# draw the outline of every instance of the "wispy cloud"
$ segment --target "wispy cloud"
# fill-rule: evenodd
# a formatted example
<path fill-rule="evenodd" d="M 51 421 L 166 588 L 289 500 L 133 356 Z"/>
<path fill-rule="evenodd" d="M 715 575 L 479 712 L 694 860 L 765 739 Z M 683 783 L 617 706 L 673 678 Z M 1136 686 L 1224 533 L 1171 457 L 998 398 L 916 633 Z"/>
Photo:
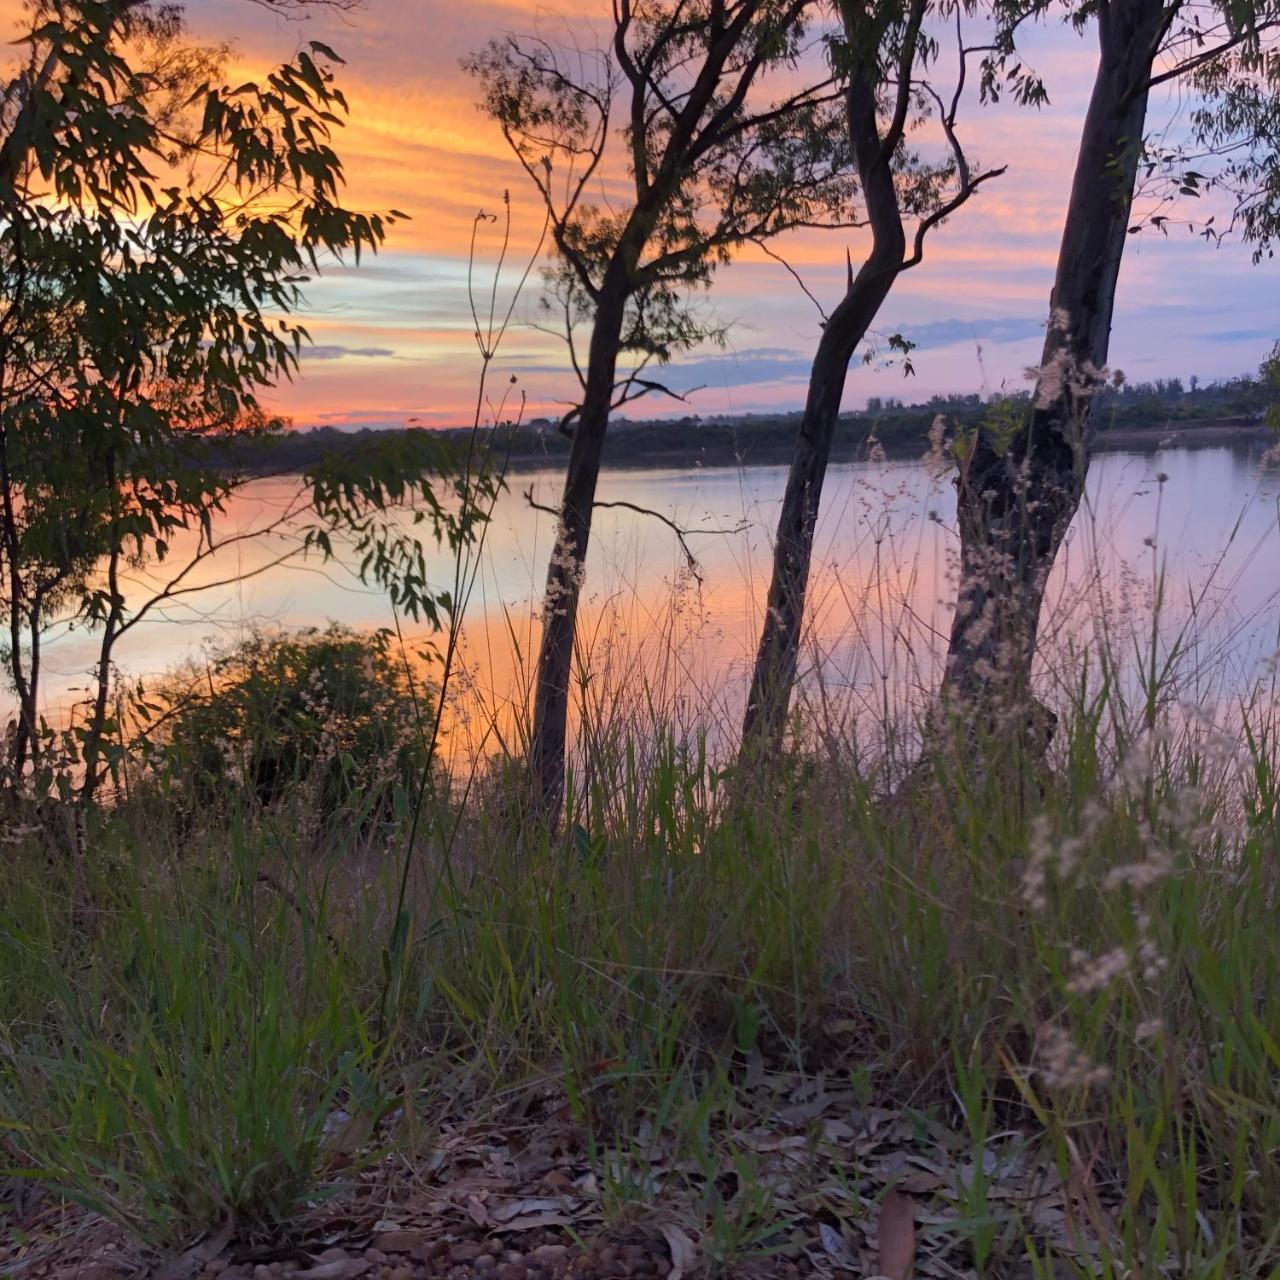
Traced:
<path fill-rule="evenodd" d="M 1280 335 L 1280 323 L 1270 328 L 1261 328 L 1226 330 L 1205 332 L 1200 335 L 1204 340 L 1216 343 L 1226 343 L 1249 342 L 1262 340 L 1273 341 Z"/>
<path fill-rule="evenodd" d="M 736 387 L 808 379 L 812 357 L 803 352 L 780 347 L 758 347 L 738 350 L 730 353 L 687 358 L 668 366 L 649 366 L 642 376 L 682 394 L 698 388 Z M 504 366 L 504 370 L 519 375 L 570 373 L 569 368 L 530 363 Z"/>
<path fill-rule="evenodd" d="M 303 346 L 300 351 L 300 358 L 307 360 L 331 361 L 349 358 L 394 358 L 396 354 L 392 349 L 376 347 L 351 347 L 338 344 L 317 344 L 319 345 Z"/>
<path fill-rule="evenodd" d="M 985 319 L 945 319 L 917 325 L 907 325 L 902 328 L 903 335 L 914 343 L 920 349 L 943 347 L 965 342 L 1012 343 L 1040 336 L 1043 332 L 1043 321 L 1030 317 L 1002 317 Z"/>
<path fill-rule="evenodd" d="M 781 382 L 802 382 L 808 379 L 813 355 L 781 347 L 757 347 L 743 349 L 721 355 L 710 355 L 683 360 L 677 365 L 653 371 L 652 377 L 678 392 L 685 393 L 699 387 L 738 387 Z"/>

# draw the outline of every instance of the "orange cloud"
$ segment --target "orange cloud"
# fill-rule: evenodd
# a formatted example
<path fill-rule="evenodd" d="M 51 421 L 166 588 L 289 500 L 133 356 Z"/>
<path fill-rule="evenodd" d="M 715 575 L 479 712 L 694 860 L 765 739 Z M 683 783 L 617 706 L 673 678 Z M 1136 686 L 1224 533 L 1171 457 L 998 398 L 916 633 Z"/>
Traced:
<path fill-rule="evenodd" d="M 393 227 L 384 256 L 362 269 L 336 268 L 309 288 L 305 323 L 331 356 L 305 361 L 298 379 L 272 393 L 276 403 L 299 421 L 459 421 L 469 412 L 478 366 L 466 288 L 466 262 L 477 211 L 499 209 L 504 191 L 511 191 L 513 262 L 499 286 L 504 299 L 537 240 L 542 218 L 535 192 L 493 124 L 474 108 L 475 91 L 459 60 L 505 29 L 567 33 L 587 48 L 598 41 L 608 19 L 609 0 L 371 0 L 350 16 L 319 7 L 298 23 L 243 0 L 200 0 L 189 12 L 200 36 L 232 43 L 234 74 L 258 74 L 311 39 L 324 40 L 347 60 L 340 77 L 353 109 L 335 144 L 345 161 L 349 201 L 369 210 L 402 209 L 412 219 Z M 1055 24 L 1028 30 L 1028 56 L 1050 84 L 1051 106 L 1036 112 L 1010 105 L 965 111 L 960 122 L 965 142 L 982 165 L 1008 164 L 1008 171 L 929 238 L 925 263 L 899 281 L 878 327 L 887 332 L 956 317 L 1043 317 L 1047 304 L 1079 127 L 1087 101 L 1097 47 Z M 1201 244 L 1143 239 L 1131 243 L 1124 268 L 1117 341 L 1127 366 L 1156 361 L 1166 373 L 1205 357 L 1194 339 L 1215 298 L 1235 316 L 1268 323 L 1267 292 L 1241 252 L 1213 254 Z M 780 266 L 749 248 L 718 279 L 710 301 L 720 316 L 734 321 L 733 346 L 786 350 L 800 370 L 817 337 L 817 313 Z M 918 352 L 918 391 L 965 389 L 1018 376 L 1035 341 L 988 344 L 979 370 L 972 342 Z M 557 341 L 519 325 L 511 332 L 498 364 L 518 372 L 533 413 L 551 412 L 574 391 Z M 842 289 L 846 246 L 856 258 L 866 245 L 865 233 L 795 234 L 777 246 L 828 306 Z M 718 385 L 694 402 L 702 413 L 798 403 L 803 383 L 793 375 L 771 381 Z M 873 365 L 851 371 L 850 402 L 869 394 L 908 394 L 898 375 Z M 481 239 L 476 274 L 487 288 L 498 245 L 491 227 Z M 1196 300 L 1195 319 L 1176 321 L 1157 308 L 1171 299 Z M 21 0 L 0 0 L 0 20 L 16 33 Z M 515 319 L 532 318 L 537 287 L 536 275 Z M 1125 313 L 1141 309 L 1157 318 L 1126 328 Z M 1215 359 L 1236 359 L 1230 348 L 1214 349 Z"/>

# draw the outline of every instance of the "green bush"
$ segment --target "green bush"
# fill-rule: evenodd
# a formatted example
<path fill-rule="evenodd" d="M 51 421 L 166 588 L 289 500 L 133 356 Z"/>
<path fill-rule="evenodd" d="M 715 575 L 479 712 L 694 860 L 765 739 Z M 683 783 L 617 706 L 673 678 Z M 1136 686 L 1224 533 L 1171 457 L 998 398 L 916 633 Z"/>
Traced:
<path fill-rule="evenodd" d="M 336 624 L 326 629 L 287 633 L 257 632 L 214 656 L 207 670 L 172 678 L 143 704 L 151 728 L 143 734 L 150 770 L 194 805 L 203 806 L 237 791 L 268 807 L 300 792 L 318 818 L 345 814 L 364 824 L 390 815 L 397 794 L 414 795 L 429 751 L 434 703 L 417 681 L 389 633 L 359 634 Z"/>

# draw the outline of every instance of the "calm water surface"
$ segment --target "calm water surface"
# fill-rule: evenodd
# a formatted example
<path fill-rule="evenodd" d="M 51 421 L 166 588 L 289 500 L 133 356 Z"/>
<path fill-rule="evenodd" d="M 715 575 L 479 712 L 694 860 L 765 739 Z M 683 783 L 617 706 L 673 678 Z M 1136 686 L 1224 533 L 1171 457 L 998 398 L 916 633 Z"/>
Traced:
<path fill-rule="evenodd" d="M 1280 530 L 1277 523 L 1280 476 L 1259 470 L 1257 449 L 1202 448 L 1150 454 L 1103 453 L 1092 466 L 1086 503 L 1051 585 L 1041 678 L 1051 687 L 1073 645 L 1097 644 L 1101 633 L 1130 654 L 1135 634 L 1147 646 L 1161 571 L 1159 645 L 1188 644 L 1186 694 L 1206 702 L 1250 688 L 1280 644 Z M 580 636 L 578 701 L 643 713 L 651 704 L 685 727 L 738 715 L 768 579 L 771 537 L 785 482 L 785 467 L 611 472 L 602 478 L 600 500 L 622 499 L 655 509 L 687 528 L 698 571 L 691 573 L 674 535 L 659 521 L 624 509 L 599 510 L 590 551 Z M 936 681 L 954 593 L 954 497 L 949 478 L 933 476 L 922 462 L 833 466 L 826 485 L 803 664 L 806 694 L 847 716 L 923 697 Z M 303 627 L 339 621 L 361 629 L 395 625 L 386 597 L 364 586 L 347 565 L 311 559 L 274 564 L 288 544 L 268 539 L 228 542 L 186 585 L 207 587 L 157 607 L 121 644 L 117 656 L 123 674 L 142 677 L 203 656 L 251 626 Z M 451 723 L 458 745 L 474 745 L 495 726 L 510 733 L 512 708 L 523 706 L 537 636 L 539 600 L 553 520 L 527 502 L 556 503 L 561 475 L 536 472 L 514 476 L 489 528 L 466 612 L 463 672 Z M 45 694 L 53 719 L 74 702 L 94 659 L 93 635 L 62 629 L 47 640 Z M 219 542 L 261 527 L 277 516 L 297 492 L 289 479 L 250 484 L 215 526 Z M 159 568 L 135 571 L 128 589 L 134 607 L 166 580 Z M 452 581 L 452 560 L 439 553 L 440 585 Z M 185 547 L 177 543 L 170 565 L 181 565 Z M 408 639 L 425 639 L 423 628 L 406 627 Z"/>

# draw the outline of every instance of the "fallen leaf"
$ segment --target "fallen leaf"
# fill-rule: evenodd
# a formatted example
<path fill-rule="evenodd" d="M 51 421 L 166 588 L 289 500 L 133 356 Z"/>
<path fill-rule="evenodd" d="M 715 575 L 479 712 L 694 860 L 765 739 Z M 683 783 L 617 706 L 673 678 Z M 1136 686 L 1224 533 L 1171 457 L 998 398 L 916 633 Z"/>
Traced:
<path fill-rule="evenodd" d="M 158 1280 L 190 1280 L 201 1272 L 209 1261 L 219 1256 L 227 1246 L 234 1232 L 234 1218 L 229 1218 L 220 1231 L 207 1237 L 202 1241 L 179 1256 L 169 1260 L 159 1267 L 155 1273 Z"/>
<path fill-rule="evenodd" d="M 514 1200 L 500 1206 L 491 1207 L 488 1211 L 488 1215 L 494 1222 L 503 1223 L 524 1215 L 562 1212 L 565 1207 L 564 1198 L 531 1197 Z"/>
<path fill-rule="evenodd" d="M 877 1230 L 879 1251 L 878 1266 L 879 1273 L 891 1280 L 911 1280 L 916 1243 L 915 1230 L 915 1204 L 910 1198 L 894 1190 L 889 1190 L 881 1203 Z"/>
<path fill-rule="evenodd" d="M 836 1230 L 825 1222 L 819 1222 L 819 1235 L 824 1251 L 836 1261 L 844 1265 L 850 1265 L 855 1261 L 842 1235 Z"/>
<path fill-rule="evenodd" d="M 799 1102 L 778 1109 L 776 1115 L 783 1123 L 794 1126 L 802 1125 L 819 1117 L 831 1104 L 831 1098 L 826 1094 L 821 1092 L 805 1101 Z"/>
<path fill-rule="evenodd" d="M 666 1224 L 659 1228 L 667 1243 L 671 1256 L 672 1268 L 667 1280 L 679 1280 L 687 1272 L 695 1267 L 697 1260 L 697 1249 L 690 1237 L 679 1227 L 672 1224 Z"/>
<path fill-rule="evenodd" d="M 386 1253 L 409 1253 L 428 1242 L 428 1236 L 424 1231 L 396 1229 L 376 1232 L 372 1238 L 373 1246 Z"/>
<path fill-rule="evenodd" d="M 584 1215 L 568 1216 L 562 1213 L 535 1213 L 513 1218 L 501 1224 L 497 1229 L 502 1234 L 514 1233 L 534 1229 L 570 1226 Z"/>

